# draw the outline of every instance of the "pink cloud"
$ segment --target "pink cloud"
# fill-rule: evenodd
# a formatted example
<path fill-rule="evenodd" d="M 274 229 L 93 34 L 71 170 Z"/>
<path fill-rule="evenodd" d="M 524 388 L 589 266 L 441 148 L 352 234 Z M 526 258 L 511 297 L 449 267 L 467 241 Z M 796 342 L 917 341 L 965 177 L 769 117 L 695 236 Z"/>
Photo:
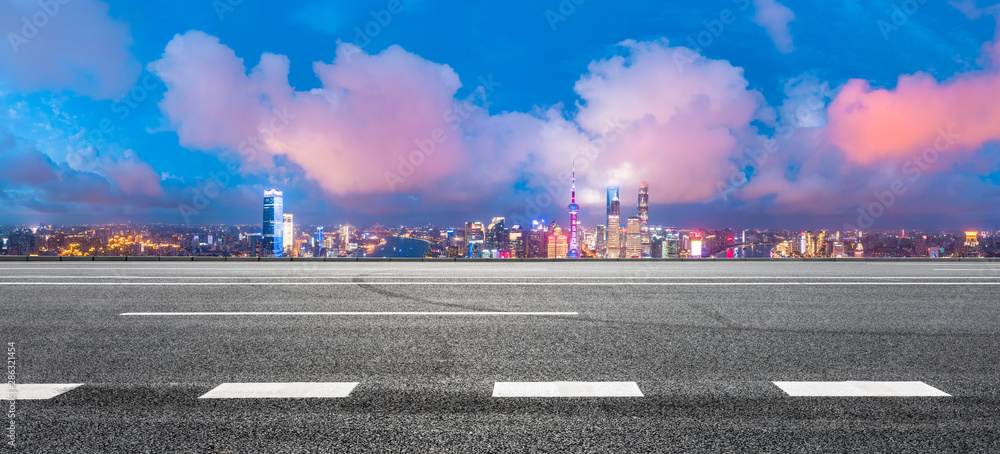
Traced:
<path fill-rule="evenodd" d="M 267 53 L 249 73 L 242 60 L 215 38 L 196 31 L 174 37 L 161 60 L 149 65 L 165 82 L 168 90 L 160 106 L 186 147 L 217 151 L 240 162 L 246 172 L 282 173 L 279 162 L 297 167 L 339 205 L 377 213 L 399 208 L 399 203 L 475 205 L 487 194 L 508 192 L 515 181 L 525 176 L 537 187 L 568 187 L 568 170 L 573 160 L 592 169 L 584 179 L 598 186 L 631 173 L 663 188 L 654 203 L 709 200 L 729 169 L 719 164 L 738 154 L 740 137 L 753 134 L 748 124 L 760 116 L 764 98 L 749 88 L 741 70 L 723 61 L 710 60 L 664 43 L 624 43 L 629 55 L 595 62 L 575 86 L 582 100 L 578 115 L 569 119 L 560 106 L 525 113 L 509 112 L 491 115 L 483 107 L 455 99 L 464 84 L 449 66 L 428 61 L 395 45 L 373 56 L 342 44 L 333 63 L 313 64 L 322 88 L 298 92 L 288 85 L 288 58 Z M 624 129 L 601 153 L 584 158 L 579 153 L 608 130 L 610 125 Z M 479 91 L 478 99 L 489 98 L 489 81 Z M 402 198 L 380 197 L 389 194 L 406 195 Z"/>
<path fill-rule="evenodd" d="M 98 99 L 111 99 L 121 96 L 131 88 L 141 71 L 141 66 L 130 52 L 132 40 L 128 24 L 110 17 L 107 3 L 97 0 L 84 0 L 40 2 L 19 0 L 0 2 L 0 29 L 5 31 L 3 43 L 0 47 L 0 82 L 22 91 L 68 90 Z"/>
<path fill-rule="evenodd" d="M 156 197 L 164 195 L 164 191 L 160 183 L 161 178 L 148 163 L 134 158 L 114 160 L 109 159 L 104 162 L 103 169 L 108 178 L 116 184 L 126 195 L 143 195 Z"/>
<path fill-rule="evenodd" d="M 939 82 L 929 75 L 921 73 L 901 76 L 894 90 L 874 89 L 864 80 L 850 80 L 828 108 L 829 124 L 827 137 L 831 143 L 843 151 L 851 161 L 863 165 L 905 159 L 934 146 L 941 153 L 953 155 L 976 150 L 986 143 L 1000 138 L 1000 75 L 992 69 L 961 74 L 946 82 Z"/>
<path fill-rule="evenodd" d="M 765 28 L 778 50 L 783 53 L 789 53 L 794 51 L 793 39 L 789 27 L 789 23 L 795 20 L 795 15 L 792 10 L 775 0 L 754 0 L 756 12 L 752 19 L 757 24 Z"/>
<path fill-rule="evenodd" d="M 762 95 L 749 89 L 742 70 L 724 61 L 707 59 L 682 48 L 672 48 L 662 43 L 627 43 L 630 55 L 591 63 L 587 74 L 575 86 L 583 101 L 577 120 L 584 130 L 593 133 L 600 131 L 610 119 L 617 119 L 625 125 L 625 133 L 598 158 L 596 169 L 609 169 L 606 182 L 646 180 L 660 189 L 651 196 L 651 203 L 683 203 L 712 199 L 718 190 L 718 182 L 728 180 L 731 171 L 727 163 L 741 154 L 743 140 L 753 140 L 755 134 L 749 126 L 752 121 L 769 117 Z M 695 54 L 693 61 L 685 59 Z"/>

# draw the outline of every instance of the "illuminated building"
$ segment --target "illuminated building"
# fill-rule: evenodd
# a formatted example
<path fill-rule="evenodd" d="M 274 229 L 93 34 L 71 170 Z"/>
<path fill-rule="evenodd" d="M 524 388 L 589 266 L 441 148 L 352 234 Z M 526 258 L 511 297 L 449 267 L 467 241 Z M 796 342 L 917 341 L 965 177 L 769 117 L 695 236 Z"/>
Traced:
<path fill-rule="evenodd" d="M 702 232 L 693 232 L 691 238 L 690 258 L 701 258 L 703 253 L 702 248 Z"/>
<path fill-rule="evenodd" d="M 320 226 L 316 228 L 316 249 L 314 253 L 316 257 L 321 257 L 325 256 L 325 250 L 326 246 L 324 243 L 324 227 Z"/>
<path fill-rule="evenodd" d="M 548 234 L 543 224 L 533 221 L 532 228 L 528 233 L 528 238 L 526 246 L 526 258 L 547 258 L 547 244 Z"/>
<path fill-rule="evenodd" d="M 283 195 L 281 191 L 273 190 L 269 190 L 264 193 L 263 226 L 262 234 L 263 244 L 262 256 L 267 257 L 283 257 L 284 251 L 283 242 L 284 238 L 283 231 L 283 225 L 284 221 L 283 212 Z"/>
<path fill-rule="evenodd" d="M 283 216 L 283 237 L 284 255 L 288 257 L 294 256 L 292 253 L 294 244 L 294 230 L 293 215 L 286 212 Z"/>
<path fill-rule="evenodd" d="M 547 254 L 548 258 L 567 258 L 569 250 L 568 237 L 562 233 L 562 229 L 556 225 L 552 230 L 552 233 L 548 236 Z"/>
<path fill-rule="evenodd" d="M 620 217 L 620 188 L 616 187 L 607 189 L 607 233 L 605 257 L 610 258 L 620 258 L 621 254 L 621 239 L 620 232 L 621 228 Z"/>
<path fill-rule="evenodd" d="M 576 189 L 575 184 L 575 166 L 574 166 L 572 179 L 571 192 L 571 202 L 568 206 L 567 209 L 570 216 L 570 232 L 568 242 L 568 248 L 567 258 L 580 258 L 579 249 L 580 243 L 578 233 L 579 224 L 578 220 L 579 206 L 576 202 L 575 197 L 575 193 Z"/>
<path fill-rule="evenodd" d="M 595 229 L 596 242 L 594 250 L 603 255 L 606 251 L 607 239 L 607 233 L 605 225 L 598 225 Z"/>
<path fill-rule="evenodd" d="M 974 231 L 966 231 L 965 234 L 965 257 L 978 257 L 979 253 L 979 243 L 978 232 Z"/>
<path fill-rule="evenodd" d="M 490 251 L 493 255 L 498 255 L 503 252 L 507 251 L 509 239 L 507 230 L 505 228 L 505 218 L 496 216 L 486 230 L 484 241 L 484 249 Z"/>
<path fill-rule="evenodd" d="M 486 235 L 484 225 L 480 222 L 467 222 L 465 230 L 466 254 L 466 258 L 481 258 L 483 252 Z"/>
<path fill-rule="evenodd" d="M 348 250 L 350 241 L 350 230 L 349 223 L 345 223 L 345 225 L 341 227 L 339 235 L 340 235 L 340 252 L 345 254 Z"/>
<path fill-rule="evenodd" d="M 663 258 L 678 258 L 680 255 L 680 235 L 675 229 L 667 229 L 665 232 L 665 243 L 663 253 Z"/>
<path fill-rule="evenodd" d="M 511 258 L 526 258 L 526 244 L 525 231 L 519 226 L 514 226 L 509 233 L 509 244 L 508 249 Z"/>
<path fill-rule="evenodd" d="M 643 250 L 641 228 L 641 219 L 637 217 L 629 217 L 627 221 L 625 253 L 622 258 L 643 258 Z"/>
<path fill-rule="evenodd" d="M 831 256 L 837 258 L 841 258 L 846 257 L 844 243 L 840 241 L 834 241 Z"/>
<path fill-rule="evenodd" d="M 855 250 L 855 258 L 864 258 L 865 254 L 864 247 L 859 241 L 856 245 Z"/>
<path fill-rule="evenodd" d="M 651 239 L 648 222 L 649 218 L 648 210 L 649 204 L 649 188 L 647 182 L 642 182 L 639 188 L 638 203 L 638 213 L 641 242 L 641 257 L 651 257 Z"/>

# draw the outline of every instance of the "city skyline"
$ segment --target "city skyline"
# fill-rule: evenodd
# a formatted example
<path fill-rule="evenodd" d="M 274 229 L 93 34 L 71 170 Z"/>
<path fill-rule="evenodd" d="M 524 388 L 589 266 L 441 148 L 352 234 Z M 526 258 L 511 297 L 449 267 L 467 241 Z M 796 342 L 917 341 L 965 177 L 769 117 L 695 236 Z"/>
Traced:
<path fill-rule="evenodd" d="M 1000 223 L 1000 123 L 993 98 L 998 91 L 997 8 L 972 1 L 915 4 L 915 9 L 880 0 L 861 6 L 768 0 L 717 0 L 690 5 L 517 2 L 494 5 L 398 0 L 339 3 L 308 1 L 294 7 L 181 1 L 161 6 L 154 22 L 141 5 L 119 0 L 77 0 L 46 10 L 34 2 L 0 2 L 0 28 L 7 40 L 0 48 L 0 225 L 131 222 L 198 225 L 251 223 L 259 217 L 248 212 L 263 190 L 280 187 L 301 222 L 318 224 L 341 218 L 364 224 L 451 224 L 494 216 L 555 219 L 564 214 L 571 178 L 567 163 L 576 163 L 580 220 L 587 225 L 606 220 L 605 188 L 620 185 L 627 206 L 641 181 L 652 185 L 648 223 L 794 229 L 991 229 Z M 472 27 L 467 17 L 503 18 Z M 454 30 L 454 34 L 425 34 L 426 27 Z"/>

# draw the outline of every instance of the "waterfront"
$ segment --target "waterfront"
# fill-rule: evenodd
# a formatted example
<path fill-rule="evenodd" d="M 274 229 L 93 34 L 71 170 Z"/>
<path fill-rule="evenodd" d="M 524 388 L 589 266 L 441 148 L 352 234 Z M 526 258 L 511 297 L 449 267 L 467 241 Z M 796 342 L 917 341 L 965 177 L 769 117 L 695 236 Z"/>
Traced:
<path fill-rule="evenodd" d="M 431 244 L 424 240 L 410 238 L 396 237 L 385 237 L 385 243 L 374 248 L 373 252 L 366 255 L 364 252 L 357 255 L 361 257 L 382 258 L 420 258 L 424 257 Z"/>

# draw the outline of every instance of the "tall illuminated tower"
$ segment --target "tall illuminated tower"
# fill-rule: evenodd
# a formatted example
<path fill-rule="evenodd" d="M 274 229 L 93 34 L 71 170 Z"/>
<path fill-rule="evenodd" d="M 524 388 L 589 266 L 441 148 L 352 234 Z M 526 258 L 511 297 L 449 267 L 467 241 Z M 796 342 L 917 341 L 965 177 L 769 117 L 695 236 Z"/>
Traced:
<path fill-rule="evenodd" d="M 607 235 L 605 244 L 607 249 L 605 253 L 605 258 L 620 258 L 621 241 L 620 204 L 620 187 L 616 187 L 607 189 L 607 227 L 606 229 Z"/>
<path fill-rule="evenodd" d="M 288 213 L 283 213 L 283 239 L 284 255 L 288 257 L 293 257 L 294 239 L 294 219 L 292 214 Z"/>
<path fill-rule="evenodd" d="M 651 245 L 649 228 L 648 224 L 649 216 L 648 210 L 649 204 L 649 188 L 647 182 L 642 182 L 639 188 L 638 203 L 638 214 L 640 225 L 641 249 L 641 257 L 651 257 Z"/>
<path fill-rule="evenodd" d="M 264 193 L 263 226 L 262 232 L 263 246 L 262 256 L 267 257 L 283 257 L 284 252 L 283 241 L 283 226 L 284 222 L 283 209 L 283 192 L 276 190 L 269 190 Z"/>
<path fill-rule="evenodd" d="M 570 215 L 570 223 L 569 248 L 567 255 L 567 258 L 579 258 L 578 225 L 578 220 L 579 206 L 576 202 L 575 197 L 575 192 L 576 188 L 575 183 L 575 165 L 574 163 L 571 191 L 571 202 L 568 206 L 568 211 Z"/>

